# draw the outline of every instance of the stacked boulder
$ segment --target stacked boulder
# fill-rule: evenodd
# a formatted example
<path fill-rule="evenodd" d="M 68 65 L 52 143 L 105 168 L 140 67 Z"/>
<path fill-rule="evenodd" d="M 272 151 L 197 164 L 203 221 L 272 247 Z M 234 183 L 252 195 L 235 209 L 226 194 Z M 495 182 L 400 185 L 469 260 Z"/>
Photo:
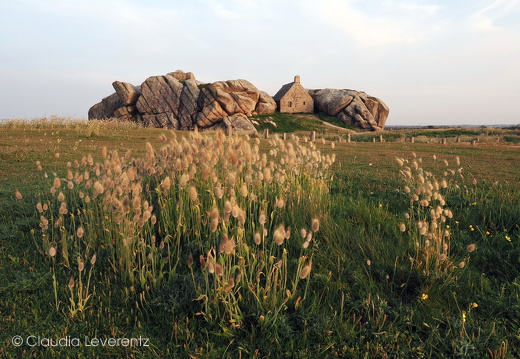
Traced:
<path fill-rule="evenodd" d="M 267 93 L 259 91 L 256 87 L 246 80 L 235 80 L 223 81 L 207 84 L 197 81 L 191 72 L 185 73 L 181 70 L 162 76 L 154 76 L 149 78 L 138 87 L 124 82 L 116 81 L 112 84 L 116 92 L 90 108 L 88 115 L 89 119 L 101 119 L 116 118 L 120 120 L 139 122 L 146 126 L 188 130 L 228 129 L 252 134 L 257 132 L 255 128 L 248 118 L 254 114 L 271 114 L 276 110 L 276 103 Z"/>
<path fill-rule="evenodd" d="M 364 92 L 343 89 L 321 89 L 319 90 L 309 90 L 310 95 L 313 97 L 316 111 L 325 113 L 331 116 L 335 116 L 341 121 L 349 125 L 356 127 L 375 131 L 384 129 L 385 124 L 389 114 L 389 109 L 384 102 L 377 98 L 369 96 Z"/>

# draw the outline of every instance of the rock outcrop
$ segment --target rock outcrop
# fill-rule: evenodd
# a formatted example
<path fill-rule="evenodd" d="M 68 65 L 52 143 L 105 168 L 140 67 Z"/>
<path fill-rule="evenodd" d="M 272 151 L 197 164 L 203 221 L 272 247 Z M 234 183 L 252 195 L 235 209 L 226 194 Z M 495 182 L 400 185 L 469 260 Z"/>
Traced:
<path fill-rule="evenodd" d="M 351 126 L 372 130 L 383 130 L 389 114 L 389 110 L 385 103 L 378 98 L 372 97 L 363 92 L 351 90 L 335 89 L 322 89 L 320 90 L 310 90 L 309 92 L 313 98 L 315 103 L 315 108 L 317 112 L 323 112 L 331 116 L 335 116 L 340 120 Z"/>
<path fill-rule="evenodd" d="M 274 99 L 267 93 L 263 91 L 260 91 L 259 98 L 255 111 L 255 112 L 263 114 L 270 114 L 274 113 L 277 107 L 277 105 Z"/>
<path fill-rule="evenodd" d="M 277 108 L 277 103 L 268 93 L 259 90 L 247 80 L 236 80 L 220 81 L 208 84 L 197 81 L 192 73 L 179 70 L 161 76 L 151 76 L 138 87 L 126 82 L 116 81 L 112 84 L 115 92 L 90 108 L 88 112 L 88 119 L 103 119 L 116 118 L 123 121 L 139 122 L 146 126 L 186 130 L 198 129 L 202 131 L 207 130 L 222 129 L 226 131 L 237 131 L 250 134 L 256 133 L 255 127 L 249 118 L 254 114 L 273 114 Z M 315 112 L 323 112 L 355 127 L 372 130 L 379 130 L 383 129 L 390 110 L 382 101 L 363 92 L 351 90 L 321 89 L 308 91 L 314 101 Z M 299 85 L 299 76 L 294 79 Z"/>
<path fill-rule="evenodd" d="M 115 113 L 119 108 L 123 106 L 122 102 L 117 94 L 118 93 L 113 93 L 113 94 L 102 99 L 102 101 L 96 104 L 89 109 L 88 114 L 88 119 L 103 119 L 108 118 L 115 117 Z"/>
<path fill-rule="evenodd" d="M 142 122 L 145 126 L 164 127 L 175 129 L 190 130 L 196 127 L 200 129 L 222 128 L 251 134 L 257 131 L 248 118 L 254 114 L 273 113 L 276 108 L 276 103 L 267 93 L 259 91 L 256 87 L 246 80 L 231 80 L 205 84 L 196 80 L 193 73 L 177 70 L 166 75 L 149 77 L 139 87 L 125 82 L 116 81 L 112 84 L 116 92 L 89 109 L 89 119 L 105 119 L 115 117 L 121 120 Z"/>

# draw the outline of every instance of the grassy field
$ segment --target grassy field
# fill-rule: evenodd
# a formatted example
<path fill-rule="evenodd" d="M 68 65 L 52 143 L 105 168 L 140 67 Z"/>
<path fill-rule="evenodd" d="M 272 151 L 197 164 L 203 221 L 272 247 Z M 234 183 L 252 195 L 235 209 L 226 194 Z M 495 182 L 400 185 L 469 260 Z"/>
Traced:
<path fill-rule="evenodd" d="M 293 117 L 275 127 L 258 117 L 261 127 L 291 134 L 286 142 L 274 137 L 263 139 L 140 128 L 132 124 L 71 122 L 66 120 L 4 121 L 0 130 L 0 358 L 50 357 L 305 358 L 520 358 L 520 133 L 518 129 L 439 129 L 383 131 L 384 142 L 371 142 L 378 134 L 332 129 L 315 117 L 299 122 Z M 318 131 L 317 142 L 307 142 L 309 130 Z M 352 143 L 343 141 L 347 132 L 352 132 Z M 448 138 L 446 146 L 439 143 L 440 138 Z M 404 142 L 413 135 L 417 143 Z M 477 145 L 468 142 L 478 136 Z"/>

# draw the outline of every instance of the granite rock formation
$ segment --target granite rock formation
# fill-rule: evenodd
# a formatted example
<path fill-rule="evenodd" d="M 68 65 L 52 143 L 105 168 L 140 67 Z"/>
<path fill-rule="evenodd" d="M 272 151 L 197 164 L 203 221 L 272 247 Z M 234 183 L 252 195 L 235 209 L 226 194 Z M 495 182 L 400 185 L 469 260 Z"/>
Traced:
<path fill-rule="evenodd" d="M 201 130 L 222 129 L 226 131 L 237 131 L 252 134 L 257 132 L 249 117 L 255 114 L 273 114 L 277 108 L 277 103 L 268 93 L 259 90 L 247 80 L 233 80 L 204 83 L 196 80 L 193 73 L 178 70 L 162 76 L 151 76 L 138 87 L 126 82 L 116 81 L 112 84 L 115 92 L 90 108 L 88 112 L 88 119 L 102 119 L 117 118 L 117 120 L 139 122 L 146 126 L 186 130 L 197 129 Z M 308 91 L 314 101 L 315 112 L 323 112 L 336 117 L 347 124 L 364 129 L 377 130 L 383 129 L 389 112 L 388 108 L 382 101 L 363 92 L 351 90 L 323 89 Z"/>
<path fill-rule="evenodd" d="M 152 76 L 145 80 L 139 87 L 125 82 L 116 81 L 112 84 L 116 92 L 90 108 L 88 115 L 88 119 L 106 119 L 115 117 L 120 120 L 140 122 L 147 126 L 187 130 L 195 128 L 201 129 L 220 128 L 249 133 L 256 133 L 256 129 L 248 118 L 254 114 L 273 113 L 276 108 L 276 103 L 267 93 L 259 91 L 256 87 L 246 80 L 231 80 L 205 84 L 196 80 L 193 73 L 179 70 L 161 76 Z"/>
<path fill-rule="evenodd" d="M 389 114 L 389 109 L 384 102 L 377 98 L 368 95 L 364 92 L 342 89 L 322 89 L 320 90 L 310 90 L 309 92 L 314 100 L 316 112 L 322 112 L 335 117 L 349 125 L 363 129 L 374 130 L 383 130 Z"/>

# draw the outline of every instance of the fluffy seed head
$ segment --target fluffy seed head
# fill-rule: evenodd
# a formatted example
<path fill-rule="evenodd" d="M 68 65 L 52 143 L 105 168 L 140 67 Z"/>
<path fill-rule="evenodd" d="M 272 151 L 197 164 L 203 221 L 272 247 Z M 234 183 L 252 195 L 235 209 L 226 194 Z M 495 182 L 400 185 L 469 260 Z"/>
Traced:
<path fill-rule="evenodd" d="M 171 181 L 169 176 L 167 176 L 161 183 L 161 185 L 162 189 L 166 191 L 169 190 L 169 189 L 171 185 Z"/>
<path fill-rule="evenodd" d="M 52 258 L 53 257 L 56 255 L 56 249 L 55 247 L 51 247 L 49 250 L 49 254 Z"/>
<path fill-rule="evenodd" d="M 279 198 L 281 199 L 278 199 L 276 203 L 276 207 L 281 208 L 283 208 L 285 205 L 285 200 L 283 198 Z"/>
<path fill-rule="evenodd" d="M 276 244 L 280 246 L 281 245 L 283 244 L 285 237 L 285 230 L 283 225 L 280 225 L 274 232 L 273 237 Z"/>
<path fill-rule="evenodd" d="M 240 188 L 240 192 L 239 192 L 242 197 L 246 197 L 248 196 L 248 192 L 247 185 L 244 183 L 243 183 Z"/>
<path fill-rule="evenodd" d="M 313 232 L 317 232 L 319 230 L 320 224 L 319 220 L 316 218 L 315 217 L 312 221 L 312 228 Z"/>
<path fill-rule="evenodd" d="M 198 193 L 196 188 L 193 186 L 191 186 L 189 192 L 190 199 L 193 201 L 196 201 L 198 197 Z"/>
<path fill-rule="evenodd" d="M 471 244 L 467 246 L 467 252 L 471 253 L 472 252 L 476 249 L 476 248 L 475 244 Z"/>
<path fill-rule="evenodd" d="M 59 177 L 55 177 L 54 180 L 53 184 L 54 188 L 59 188 L 61 186 L 61 182 Z"/>
<path fill-rule="evenodd" d="M 228 182 L 231 187 L 235 186 L 236 181 L 236 177 L 234 173 L 232 172 L 231 171 L 228 175 Z"/>
<path fill-rule="evenodd" d="M 260 245 L 261 243 L 261 236 L 259 232 L 256 232 L 254 236 L 254 240 L 257 245 Z"/>
<path fill-rule="evenodd" d="M 310 274 L 312 267 L 312 257 L 309 261 L 309 263 L 303 267 L 299 274 L 300 279 L 304 279 Z"/>
<path fill-rule="evenodd" d="M 77 230 L 77 234 L 76 232 L 78 238 L 82 238 L 84 234 L 84 230 L 83 227 L 79 227 Z"/>
<path fill-rule="evenodd" d="M 220 199 L 222 198 L 224 193 L 222 187 L 215 187 L 214 191 L 215 197 L 218 197 L 216 198 Z"/>
<path fill-rule="evenodd" d="M 223 276 L 224 272 L 223 268 L 221 264 L 216 264 L 215 268 L 215 272 L 219 277 Z"/>

